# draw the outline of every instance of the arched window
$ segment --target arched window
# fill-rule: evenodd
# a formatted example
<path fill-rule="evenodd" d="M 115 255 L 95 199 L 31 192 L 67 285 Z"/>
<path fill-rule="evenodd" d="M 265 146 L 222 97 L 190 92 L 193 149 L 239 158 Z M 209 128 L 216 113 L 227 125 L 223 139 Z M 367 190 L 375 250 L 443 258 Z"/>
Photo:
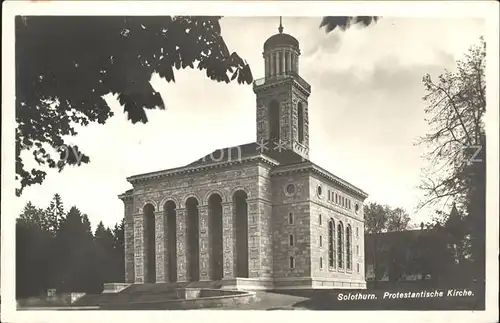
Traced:
<path fill-rule="evenodd" d="M 352 270 L 352 256 L 351 237 L 352 239 L 351 226 L 349 225 L 347 225 L 346 230 L 346 266 L 347 270 Z"/>
<path fill-rule="evenodd" d="M 344 238 L 344 230 L 342 222 L 339 222 L 338 226 L 337 227 L 337 243 L 338 267 L 339 269 L 344 268 L 343 258 Z"/>
<path fill-rule="evenodd" d="M 279 139 L 280 127 L 279 119 L 280 111 L 279 103 L 274 100 L 270 102 L 268 111 L 269 113 L 269 138 L 270 140 L 275 139 Z"/>
<path fill-rule="evenodd" d="M 334 267 L 335 263 L 334 254 L 334 237 L 335 225 L 333 219 L 328 220 L 328 266 L 330 267 Z"/>
<path fill-rule="evenodd" d="M 298 105 L 298 139 L 299 143 L 303 143 L 304 141 L 304 108 L 302 102 L 299 102 Z"/>

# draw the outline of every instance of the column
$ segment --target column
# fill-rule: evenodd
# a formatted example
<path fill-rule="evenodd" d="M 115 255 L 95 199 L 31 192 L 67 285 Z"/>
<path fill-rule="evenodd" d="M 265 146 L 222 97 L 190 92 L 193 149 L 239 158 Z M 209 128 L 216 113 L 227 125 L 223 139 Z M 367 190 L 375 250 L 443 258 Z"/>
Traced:
<path fill-rule="evenodd" d="M 288 58 L 287 61 L 287 70 L 288 72 L 292 71 L 291 65 L 292 66 L 291 62 L 292 56 L 291 52 L 287 51 L 289 52 L 286 53 Z"/>
<path fill-rule="evenodd" d="M 134 254 L 135 262 L 134 260 L 135 266 L 135 283 L 144 283 L 144 270 L 146 266 L 145 260 L 146 261 L 144 245 L 144 214 L 135 214 L 134 217 Z"/>
<path fill-rule="evenodd" d="M 231 279 L 235 277 L 235 273 L 236 269 L 235 267 L 236 263 L 234 258 L 236 254 L 235 255 L 234 233 L 233 224 L 234 220 L 233 207 L 233 202 L 227 202 L 222 204 L 223 220 L 223 249 L 224 275 L 223 279 Z"/>
<path fill-rule="evenodd" d="M 176 210 L 176 215 L 177 219 L 176 223 L 177 229 L 176 233 L 177 241 L 177 281 L 180 282 L 187 281 L 187 258 L 188 256 L 186 246 L 187 227 L 186 216 L 186 209 L 182 208 Z"/>
<path fill-rule="evenodd" d="M 203 205 L 198 207 L 199 211 L 200 227 L 199 225 L 200 253 L 200 258 L 199 262 L 200 266 L 200 280 L 210 280 L 212 267 L 211 268 L 209 244 L 210 235 L 208 229 L 209 216 L 208 211 L 208 205 Z"/>
<path fill-rule="evenodd" d="M 259 277 L 268 278 L 272 278 L 273 268 L 273 229 L 272 204 L 269 202 L 265 202 L 259 201 L 258 207 L 259 209 L 259 222 L 260 244 L 260 260 Z"/>
<path fill-rule="evenodd" d="M 251 200 L 247 200 L 248 210 L 248 252 L 249 278 L 257 278 L 261 276 L 259 274 L 260 270 L 260 232 L 259 228 L 260 222 L 260 214 L 258 206 L 258 200 L 254 199 L 249 199 Z"/>
<path fill-rule="evenodd" d="M 156 270 L 156 282 L 159 283 L 165 282 L 166 280 L 168 268 L 166 264 L 168 258 L 166 257 L 165 232 L 165 219 L 163 211 L 156 211 L 155 214 L 155 248 Z"/>
<path fill-rule="evenodd" d="M 265 57 L 265 77 L 269 77 L 270 75 L 270 58 L 267 54 Z"/>
<path fill-rule="evenodd" d="M 124 276 L 124 282 L 129 283 L 134 283 L 135 278 L 134 269 L 134 228 L 133 207 L 133 197 L 123 198 L 124 206 L 124 270 L 125 268 Z"/>
<path fill-rule="evenodd" d="M 134 265 L 135 261 L 134 256 L 134 222 L 133 218 L 129 219 L 126 218 L 124 225 L 124 243 L 125 251 L 124 249 L 125 255 L 125 283 L 134 283 L 135 278 L 134 271 L 135 273 Z"/>
<path fill-rule="evenodd" d="M 270 54 L 270 58 L 271 76 L 272 76 L 276 75 L 275 60 L 275 58 L 274 53 L 270 53 L 269 56 Z"/>
<path fill-rule="evenodd" d="M 278 51 L 274 52 L 275 58 L 275 74 L 278 75 L 280 74 L 280 64 L 278 52 L 276 52 Z"/>
<path fill-rule="evenodd" d="M 285 58 L 286 53 L 285 50 L 282 50 L 281 55 L 281 61 L 280 63 L 282 67 L 281 68 L 282 74 L 285 74 L 286 71 Z"/>

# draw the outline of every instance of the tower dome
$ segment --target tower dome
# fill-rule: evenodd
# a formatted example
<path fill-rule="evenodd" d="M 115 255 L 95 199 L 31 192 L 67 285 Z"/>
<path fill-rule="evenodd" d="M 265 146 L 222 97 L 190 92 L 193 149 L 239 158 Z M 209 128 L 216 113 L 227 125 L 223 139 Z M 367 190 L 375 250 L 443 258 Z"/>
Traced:
<path fill-rule="evenodd" d="M 265 42 L 263 56 L 265 60 L 265 75 L 267 78 L 282 75 L 291 75 L 298 74 L 298 58 L 300 54 L 299 41 L 294 37 L 288 34 L 283 33 L 282 17 L 280 17 L 280 24 L 278 29 L 278 33 L 268 38 Z"/>
<path fill-rule="evenodd" d="M 299 50 L 299 44 L 298 40 L 294 37 L 288 34 L 284 33 L 278 33 L 268 38 L 264 44 L 264 51 L 268 51 L 274 48 L 284 46 L 288 46 L 293 47 L 297 50 Z"/>

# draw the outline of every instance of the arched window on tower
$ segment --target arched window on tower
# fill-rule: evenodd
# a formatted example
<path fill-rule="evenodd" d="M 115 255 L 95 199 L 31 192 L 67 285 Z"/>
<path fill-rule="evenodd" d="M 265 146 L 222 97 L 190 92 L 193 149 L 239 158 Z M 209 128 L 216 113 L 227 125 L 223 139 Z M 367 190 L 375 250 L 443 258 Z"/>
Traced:
<path fill-rule="evenodd" d="M 269 105 L 269 139 L 271 140 L 275 139 L 279 139 L 280 128 L 279 119 L 280 111 L 279 104 L 277 101 L 273 100 Z"/>
<path fill-rule="evenodd" d="M 303 143 L 304 141 L 304 108 L 302 102 L 299 102 L 298 105 L 298 139 L 299 143 Z"/>

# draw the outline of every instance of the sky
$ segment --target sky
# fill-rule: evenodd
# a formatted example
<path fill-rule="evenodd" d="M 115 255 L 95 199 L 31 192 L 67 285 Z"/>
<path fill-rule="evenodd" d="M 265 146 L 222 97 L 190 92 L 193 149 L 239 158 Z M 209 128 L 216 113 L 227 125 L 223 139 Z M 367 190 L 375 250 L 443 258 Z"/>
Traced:
<path fill-rule="evenodd" d="M 461 59 L 470 46 L 477 43 L 485 28 L 483 20 L 470 18 L 382 18 L 376 24 L 363 28 L 357 26 L 327 34 L 324 29 L 318 29 L 321 17 L 283 17 L 284 31 L 299 39 L 302 54 L 300 58 L 300 75 L 313 87 L 309 102 L 310 160 L 370 194 L 367 201 L 405 208 L 415 224 L 429 220 L 432 209 L 417 211 L 416 207 L 423 195 L 417 188 L 421 180 L 421 171 L 427 164 L 421 157 L 426 150 L 413 144 L 427 132 L 424 111 L 422 77 L 427 73 L 436 76 L 455 67 L 457 59 Z M 183 166 L 219 148 L 254 142 L 256 137 L 255 98 L 251 85 L 217 83 L 206 78 L 204 73 L 197 70 L 181 70 L 176 73 L 176 83 L 168 83 L 153 74 L 151 81 L 154 88 L 160 92 L 167 106 L 166 110 L 148 111 L 149 123 L 132 125 L 127 119 L 115 97 L 107 95 L 106 100 L 116 114 L 103 125 L 93 124 L 85 128 L 79 128 L 79 134 L 69 140 L 90 157 L 91 162 L 80 167 L 67 167 L 63 172 L 49 171 L 44 184 L 28 187 L 15 202 L 18 214 L 28 200 L 40 207 L 46 207 L 54 194 L 59 192 L 67 210 L 74 205 L 87 214 L 94 228 L 100 220 L 107 226 L 114 226 L 124 215 L 123 202 L 116 196 L 133 187 L 125 178 L 137 174 Z M 249 62 L 255 79 L 263 77 L 264 69 L 262 46 L 266 39 L 277 32 L 279 17 L 226 17 L 221 20 L 222 33 L 228 47 Z"/>

